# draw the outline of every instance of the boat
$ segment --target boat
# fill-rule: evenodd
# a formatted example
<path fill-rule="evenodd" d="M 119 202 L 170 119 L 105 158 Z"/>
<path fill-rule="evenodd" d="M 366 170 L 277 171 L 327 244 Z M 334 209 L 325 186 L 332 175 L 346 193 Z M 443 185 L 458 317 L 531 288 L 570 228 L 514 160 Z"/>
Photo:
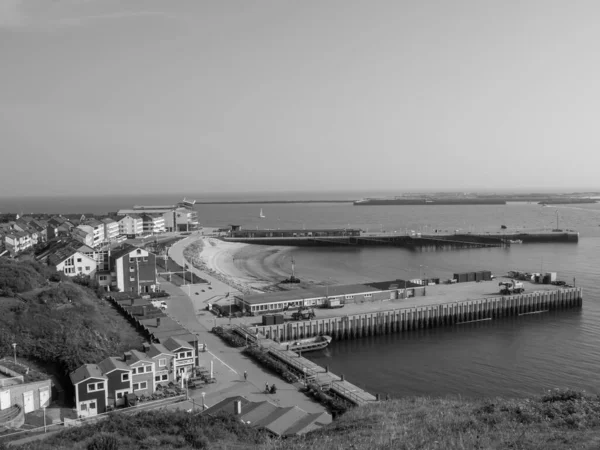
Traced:
<path fill-rule="evenodd" d="M 518 239 L 516 240 L 509 240 L 509 243 L 512 244 L 522 244 L 523 242 L 522 240 Z"/>
<path fill-rule="evenodd" d="M 263 213 L 263 212 L 262 208 L 261 208 L 259 216 L 260 218 L 264 218 L 266 217 Z"/>
<path fill-rule="evenodd" d="M 321 350 L 327 347 L 332 340 L 332 337 L 326 335 L 316 336 L 316 337 L 286 342 L 281 343 L 281 345 L 288 350 L 296 352 L 303 352 Z"/>

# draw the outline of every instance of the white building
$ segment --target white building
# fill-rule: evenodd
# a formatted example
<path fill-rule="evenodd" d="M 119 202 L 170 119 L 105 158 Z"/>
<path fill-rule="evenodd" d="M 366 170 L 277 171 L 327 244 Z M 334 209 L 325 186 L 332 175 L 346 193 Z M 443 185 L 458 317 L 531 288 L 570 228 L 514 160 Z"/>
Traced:
<path fill-rule="evenodd" d="M 94 219 L 86 221 L 85 226 L 91 227 L 92 231 L 93 237 L 92 247 L 97 247 L 101 245 L 105 242 L 105 230 L 104 223 L 100 222 L 101 221 Z"/>
<path fill-rule="evenodd" d="M 110 218 L 104 218 L 100 220 L 104 225 L 105 242 L 111 243 L 116 241 L 119 234 L 119 223 Z"/>
<path fill-rule="evenodd" d="M 80 225 L 71 230 L 71 234 L 72 238 L 88 246 L 92 247 L 94 242 L 94 238 L 93 229 L 91 226 L 84 225 Z"/>
<path fill-rule="evenodd" d="M 143 234 L 143 221 L 141 217 L 135 214 L 127 214 L 119 220 L 119 234 L 128 236 L 129 237 L 134 237 Z"/>
<path fill-rule="evenodd" d="M 21 231 L 17 231 L 10 233 L 6 234 L 5 239 L 5 248 L 13 253 L 18 253 L 28 249 L 32 247 L 34 243 L 29 233 Z"/>
<path fill-rule="evenodd" d="M 60 249 L 48 257 L 49 265 L 55 267 L 57 271 L 62 271 L 65 275 L 70 276 L 84 275 L 93 276 L 97 268 L 97 264 L 95 260 L 89 256 L 79 252 L 68 246 Z"/>
<path fill-rule="evenodd" d="M 165 224 L 165 220 L 163 214 L 142 214 L 143 225 L 143 229 L 144 233 L 148 233 L 155 234 L 162 233 L 166 231 Z"/>

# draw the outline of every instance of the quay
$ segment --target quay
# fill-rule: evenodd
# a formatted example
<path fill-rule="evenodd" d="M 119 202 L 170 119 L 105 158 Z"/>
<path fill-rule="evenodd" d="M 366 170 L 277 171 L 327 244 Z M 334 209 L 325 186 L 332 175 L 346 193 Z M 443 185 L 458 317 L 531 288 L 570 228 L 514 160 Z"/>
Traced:
<path fill-rule="evenodd" d="M 506 247 L 514 243 L 549 243 L 553 242 L 570 243 L 577 243 L 579 239 L 579 233 L 574 231 L 530 232 L 496 233 L 433 233 L 425 234 L 413 232 L 409 234 L 391 233 L 366 233 L 361 230 L 355 229 L 305 230 L 249 230 L 232 229 L 227 236 L 220 238 L 225 241 L 261 245 L 296 246 L 393 246 L 414 249 L 434 248 L 440 249 Z"/>
<path fill-rule="evenodd" d="M 253 334 L 280 341 L 286 341 L 312 337 L 324 334 L 336 339 L 354 339 L 367 336 L 396 333 L 413 330 L 438 327 L 459 325 L 468 322 L 493 320 L 501 318 L 568 308 L 582 307 L 583 295 L 582 289 L 577 287 L 561 287 L 523 281 L 525 292 L 520 294 L 502 295 L 498 293 L 498 278 L 493 281 L 471 282 L 425 286 L 426 291 L 412 297 L 402 298 L 395 296 L 372 301 L 363 300 L 359 302 L 347 304 L 341 309 L 315 308 L 316 317 L 309 320 L 285 320 L 283 324 L 265 325 L 258 321 L 258 317 L 243 317 L 238 320 Z"/>
<path fill-rule="evenodd" d="M 358 406 L 368 403 L 378 401 L 378 398 L 349 382 L 343 377 L 330 372 L 328 368 L 324 368 L 305 358 L 300 354 L 286 348 L 277 342 L 267 337 L 260 331 L 254 331 L 243 325 L 234 325 L 232 330 L 252 344 L 258 345 L 267 350 L 268 354 L 286 365 L 288 369 L 300 377 L 304 384 L 312 383 L 316 384 L 324 391 L 334 395 L 352 403 Z"/>

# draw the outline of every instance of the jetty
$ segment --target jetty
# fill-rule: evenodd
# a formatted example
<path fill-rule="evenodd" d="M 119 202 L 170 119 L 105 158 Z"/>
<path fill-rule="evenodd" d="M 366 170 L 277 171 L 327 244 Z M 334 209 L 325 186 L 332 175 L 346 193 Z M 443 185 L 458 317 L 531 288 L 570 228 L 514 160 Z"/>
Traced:
<path fill-rule="evenodd" d="M 324 391 L 334 395 L 359 406 L 368 403 L 378 401 L 377 397 L 369 393 L 347 381 L 343 376 L 339 376 L 311 361 L 307 359 L 277 342 L 267 337 L 260 331 L 251 329 L 243 325 L 233 325 L 233 331 L 242 337 L 246 339 L 249 343 L 263 347 L 270 355 L 284 364 L 292 372 L 299 376 L 302 381 L 306 384 L 311 383 L 316 384 Z"/>
<path fill-rule="evenodd" d="M 238 229 L 230 231 L 229 235 L 221 238 L 223 241 L 262 245 L 295 246 L 317 247 L 322 246 L 392 246 L 413 249 L 424 249 L 428 248 L 443 249 L 507 247 L 516 242 L 523 243 L 578 243 L 580 233 L 570 230 L 500 233 L 434 233 L 424 234 L 415 232 L 407 234 L 395 233 L 366 233 L 356 229 L 307 230 L 242 230 Z"/>

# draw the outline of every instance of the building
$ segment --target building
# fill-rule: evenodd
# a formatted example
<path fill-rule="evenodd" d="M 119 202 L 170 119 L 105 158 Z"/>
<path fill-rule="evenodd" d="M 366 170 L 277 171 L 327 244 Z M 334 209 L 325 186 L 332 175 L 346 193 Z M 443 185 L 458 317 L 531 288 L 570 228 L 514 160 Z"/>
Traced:
<path fill-rule="evenodd" d="M 180 339 L 172 337 L 167 338 L 163 344 L 166 349 L 175 355 L 174 364 L 174 373 L 176 377 L 188 378 L 192 373 L 196 360 L 196 353 L 193 345 Z"/>
<path fill-rule="evenodd" d="M 107 405 L 116 407 L 124 405 L 125 401 L 125 395 L 133 392 L 132 379 L 132 368 L 127 365 L 123 360 L 115 357 L 108 357 L 98 364 L 102 372 L 107 378 Z"/>
<path fill-rule="evenodd" d="M 175 231 L 192 231 L 197 230 L 199 225 L 197 212 L 191 209 L 185 207 L 181 207 L 174 210 L 175 220 Z"/>
<path fill-rule="evenodd" d="M 166 386 L 171 382 L 176 381 L 174 374 L 174 370 L 175 354 L 170 351 L 164 346 L 158 343 L 147 344 L 146 355 L 154 361 L 155 372 L 154 374 L 155 388 L 159 386 L 159 385 Z"/>
<path fill-rule="evenodd" d="M 4 241 L 6 249 L 11 253 L 16 254 L 24 251 L 30 248 L 34 245 L 29 233 L 22 231 L 13 231 L 6 234 Z"/>
<path fill-rule="evenodd" d="M 96 248 L 102 245 L 105 241 L 105 224 L 97 219 L 88 219 L 81 225 L 77 228 L 84 226 L 91 228 L 93 237 L 92 243 L 92 247 Z"/>
<path fill-rule="evenodd" d="M 143 230 L 144 234 L 157 234 L 166 232 L 165 224 L 165 220 L 162 214 L 142 214 L 141 217 L 143 221 Z"/>
<path fill-rule="evenodd" d="M 85 225 L 79 225 L 71 230 L 71 237 L 76 240 L 89 247 L 93 247 L 94 238 L 93 233 L 93 228 L 89 226 Z"/>
<path fill-rule="evenodd" d="M 89 256 L 80 252 L 69 243 L 58 248 L 48 255 L 47 261 L 50 266 L 54 267 L 56 271 L 61 272 L 70 277 L 79 275 L 94 276 L 97 269 L 97 264 L 95 260 Z"/>
<path fill-rule="evenodd" d="M 234 301 L 241 309 L 253 315 L 260 314 L 265 314 L 292 309 L 318 307 L 326 307 L 333 302 L 337 302 L 341 305 L 352 303 L 390 300 L 425 295 L 426 287 L 413 282 L 397 279 L 399 280 L 339 286 L 315 287 L 311 288 L 260 294 L 254 294 L 239 296 L 235 296 Z"/>
<path fill-rule="evenodd" d="M 105 242 L 109 243 L 115 243 L 119 234 L 119 223 L 114 220 L 110 218 L 105 218 L 101 219 L 102 224 L 103 222 L 104 228 Z"/>
<path fill-rule="evenodd" d="M 123 248 L 114 251 L 110 258 L 110 274 L 116 281 L 115 286 L 122 292 L 134 292 L 138 294 L 147 293 L 155 291 L 157 287 L 156 274 L 156 256 L 146 250 L 135 247 L 131 245 L 126 244 Z"/>
<path fill-rule="evenodd" d="M 196 211 L 194 210 L 195 200 L 189 200 L 185 199 L 175 205 L 162 205 L 146 206 L 136 205 L 131 209 L 122 209 L 117 212 L 117 216 L 124 216 L 134 214 L 158 214 L 163 216 L 165 229 L 170 232 L 177 231 L 192 231 L 198 229 L 199 223 Z"/>
<path fill-rule="evenodd" d="M 103 373 L 100 367 L 94 364 L 85 364 L 74 371 L 70 374 L 70 378 L 75 390 L 75 406 L 78 417 L 85 417 L 94 416 L 106 412 L 106 408 L 108 403 L 108 392 L 107 385 L 108 379 Z"/>
<path fill-rule="evenodd" d="M 284 437 L 301 435 L 320 428 L 332 422 L 332 416 L 325 412 L 315 413 L 309 413 L 296 406 L 282 407 L 267 401 L 252 402 L 241 396 L 234 396 L 223 400 L 202 412 L 203 415 L 216 415 L 224 412 L 234 416 L 244 423 L 251 427 L 265 430 L 277 437 Z"/>
<path fill-rule="evenodd" d="M 154 361 L 147 354 L 134 350 L 130 350 L 129 352 L 125 352 L 123 358 L 124 362 L 132 369 L 132 389 L 134 394 L 139 395 L 149 395 L 153 394 L 155 390 L 154 379 L 154 374 L 155 370 L 154 365 Z"/>
<path fill-rule="evenodd" d="M 127 236 L 129 238 L 134 238 L 139 235 L 143 234 L 143 222 L 142 218 L 138 215 L 134 214 L 127 214 L 121 218 L 118 222 L 119 226 L 119 234 Z"/>
<path fill-rule="evenodd" d="M 229 236 L 235 238 L 282 238 L 305 237 L 333 237 L 356 236 L 360 236 L 362 230 L 349 228 L 345 229 L 287 229 L 283 230 L 267 229 L 242 229 L 237 226 L 232 226 Z"/>

